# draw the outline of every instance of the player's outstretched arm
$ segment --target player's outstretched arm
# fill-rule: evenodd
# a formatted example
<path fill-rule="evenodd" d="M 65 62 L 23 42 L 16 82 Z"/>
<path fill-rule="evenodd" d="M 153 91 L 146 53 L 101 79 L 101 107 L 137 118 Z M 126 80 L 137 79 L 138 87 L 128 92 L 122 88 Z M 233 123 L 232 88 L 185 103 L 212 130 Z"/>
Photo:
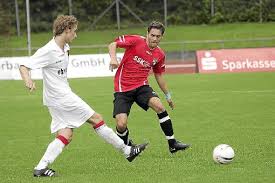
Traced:
<path fill-rule="evenodd" d="M 119 66 L 119 62 L 117 60 L 116 53 L 117 43 L 115 42 L 111 42 L 113 43 L 110 43 L 108 47 L 109 51 L 110 58 L 111 58 L 110 62 L 110 66 L 109 67 L 111 71 L 112 71 L 118 67 Z"/>
<path fill-rule="evenodd" d="M 172 110 L 173 108 L 174 110 L 174 104 L 171 98 L 171 95 L 168 89 L 166 81 L 164 79 L 162 74 L 155 73 L 154 76 L 155 74 L 155 78 L 160 88 L 163 92 L 165 95 L 165 97 L 168 103 Z"/>
<path fill-rule="evenodd" d="M 35 84 L 34 80 L 33 82 L 30 75 L 30 69 L 23 65 L 21 65 L 19 69 L 20 71 L 21 76 L 24 82 L 26 87 L 30 90 L 30 92 L 34 91 L 36 89 Z"/>

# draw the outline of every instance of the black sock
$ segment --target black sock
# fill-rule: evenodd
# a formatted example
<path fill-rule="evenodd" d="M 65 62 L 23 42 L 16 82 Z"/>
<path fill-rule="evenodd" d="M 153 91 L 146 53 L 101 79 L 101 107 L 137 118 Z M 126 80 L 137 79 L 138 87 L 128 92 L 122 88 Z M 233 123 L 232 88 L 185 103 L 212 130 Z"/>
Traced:
<path fill-rule="evenodd" d="M 124 142 L 124 144 L 128 145 L 129 141 L 128 139 L 129 133 L 129 131 L 127 127 L 123 132 L 120 132 L 117 128 L 116 126 L 116 133 Z"/>
<path fill-rule="evenodd" d="M 174 144 L 175 140 L 173 135 L 174 135 L 173 129 L 172 122 L 167 112 L 168 111 L 165 111 L 159 114 L 157 114 L 158 116 L 161 128 L 165 135 L 168 140 L 169 145 L 172 144 Z"/>

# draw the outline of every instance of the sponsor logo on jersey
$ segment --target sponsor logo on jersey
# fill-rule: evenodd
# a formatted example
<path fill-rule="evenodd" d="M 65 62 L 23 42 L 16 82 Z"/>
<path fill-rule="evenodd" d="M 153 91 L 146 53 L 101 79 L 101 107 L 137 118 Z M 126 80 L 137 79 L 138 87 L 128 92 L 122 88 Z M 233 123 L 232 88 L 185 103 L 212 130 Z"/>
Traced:
<path fill-rule="evenodd" d="M 66 73 L 67 73 L 67 69 L 66 68 L 64 69 L 59 69 L 58 71 L 58 75 L 62 75 Z"/>
<path fill-rule="evenodd" d="M 142 65 L 142 66 L 147 68 L 151 67 L 149 63 L 145 60 L 137 56 L 134 56 L 133 60 L 138 63 Z"/>
<path fill-rule="evenodd" d="M 153 58 L 152 66 L 153 64 L 153 66 L 157 64 L 158 60 L 155 58 Z"/>
<path fill-rule="evenodd" d="M 59 63 L 63 61 L 61 60 L 59 60 L 54 63 Z"/>

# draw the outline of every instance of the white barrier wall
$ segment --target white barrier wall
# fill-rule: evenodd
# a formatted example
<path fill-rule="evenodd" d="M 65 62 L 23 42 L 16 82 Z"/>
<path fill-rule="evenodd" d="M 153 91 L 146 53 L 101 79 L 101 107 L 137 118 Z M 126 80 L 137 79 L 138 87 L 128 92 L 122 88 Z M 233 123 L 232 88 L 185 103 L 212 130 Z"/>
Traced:
<path fill-rule="evenodd" d="M 74 78 L 95 77 L 99 77 L 112 76 L 116 73 L 110 71 L 109 68 L 110 59 L 109 54 L 90 54 L 88 55 L 70 55 L 69 59 L 68 72 L 67 71 L 68 78 Z M 15 79 L 16 80 L 21 79 L 21 77 L 19 71 L 19 66 L 21 62 L 29 58 L 27 57 L 0 57 L 0 80 L 11 80 Z M 33 79 L 42 79 L 41 69 L 35 69 L 37 70 L 32 70 L 31 73 Z M 121 60 L 123 55 L 122 53 L 118 53 L 117 56 L 119 61 Z"/>

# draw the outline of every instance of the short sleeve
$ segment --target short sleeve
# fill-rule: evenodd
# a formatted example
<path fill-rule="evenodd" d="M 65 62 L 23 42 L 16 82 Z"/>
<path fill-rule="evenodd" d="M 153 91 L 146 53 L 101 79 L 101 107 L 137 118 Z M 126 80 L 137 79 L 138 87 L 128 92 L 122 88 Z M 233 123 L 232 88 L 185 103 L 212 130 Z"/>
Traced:
<path fill-rule="evenodd" d="M 20 64 L 23 65 L 31 69 L 35 69 L 42 68 L 50 64 L 50 62 L 52 59 L 50 57 L 51 54 L 49 52 L 51 51 L 43 49 L 38 49 L 35 53 L 35 54 L 30 57 L 30 58 L 26 60 L 22 63 Z"/>
<path fill-rule="evenodd" d="M 165 57 L 164 54 L 161 58 L 153 68 L 153 72 L 156 73 L 160 74 L 164 72 L 165 72 Z"/>
<path fill-rule="evenodd" d="M 135 45 L 136 45 L 136 44 L 141 38 L 140 36 L 136 35 L 124 35 L 117 37 L 115 40 L 116 44 L 117 42 L 117 47 L 123 48 L 127 48 L 132 46 Z"/>

